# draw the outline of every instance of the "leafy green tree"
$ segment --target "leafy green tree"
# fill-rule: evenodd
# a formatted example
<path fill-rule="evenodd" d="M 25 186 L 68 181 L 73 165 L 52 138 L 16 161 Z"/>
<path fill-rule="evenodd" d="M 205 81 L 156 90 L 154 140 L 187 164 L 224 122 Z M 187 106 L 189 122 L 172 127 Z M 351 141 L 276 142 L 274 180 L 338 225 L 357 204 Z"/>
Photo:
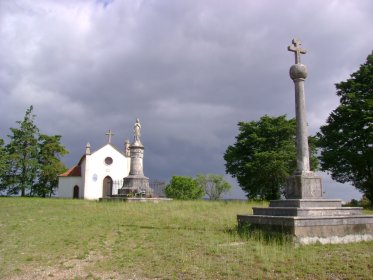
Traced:
<path fill-rule="evenodd" d="M 6 189 L 5 180 L 6 177 L 5 176 L 8 169 L 8 155 L 4 144 L 4 140 L 0 138 L 0 191 L 2 191 Z"/>
<path fill-rule="evenodd" d="M 296 123 L 295 119 L 287 120 L 285 115 L 277 117 L 272 117 L 265 115 L 259 121 L 243 122 L 238 123 L 239 129 L 239 133 L 236 137 L 236 143 L 228 147 L 224 155 L 226 172 L 236 178 L 240 186 L 245 192 L 249 199 L 279 199 L 284 190 L 288 177 L 296 170 L 296 148 L 295 144 L 296 130 Z M 311 165 L 314 169 L 317 166 L 314 145 L 310 145 Z M 313 144 L 314 139 L 310 138 Z"/>
<path fill-rule="evenodd" d="M 184 176 L 173 176 L 170 182 L 166 187 L 165 189 L 165 193 L 167 197 L 172 198 L 183 200 L 187 200 L 198 199 L 202 198 L 204 194 L 204 191 L 202 187 L 197 184 L 196 179 L 195 181 L 192 177 Z"/>
<path fill-rule="evenodd" d="M 51 196 L 58 185 L 58 175 L 67 169 L 60 160 L 61 157 L 69 152 L 60 144 L 61 136 L 57 135 L 51 136 L 39 133 L 39 130 L 34 123 L 35 116 L 32 112 L 34 107 L 30 106 L 26 111 L 23 121 L 16 121 L 20 128 L 10 128 L 11 132 L 8 136 L 10 140 L 9 144 L 4 147 L 4 141 L 0 138 L 0 191 L 6 190 L 8 194 L 16 194 L 21 193 L 22 196 L 28 195 L 32 196 L 36 195 L 44 197 L 48 195 Z"/>
<path fill-rule="evenodd" d="M 7 180 L 6 181 L 8 194 L 16 194 L 20 192 L 22 196 L 26 196 L 26 191 L 29 191 L 29 195 L 33 195 L 33 187 L 37 178 L 37 172 L 39 168 L 38 157 L 38 139 L 39 131 L 34 122 L 35 115 L 32 114 L 33 107 L 31 105 L 26 111 L 23 121 L 18 121 L 15 123 L 19 124 L 19 128 L 10 128 L 12 134 L 7 136 L 10 138 L 10 142 L 6 147 L 9 157 L 8 166 L 9 167 L 6 176 Z"/>
<path fill-rule="evenodd" d="M 38 177 L 37 183 L 34 190 L 36 195 L 44 197 L 53 195 L 55 190 L 58 186 L 58 174 L 63 173 L 66 169 L 65 165 L 60 161 L 60 157 L 65 155 L 69 152 L 60 144 L 61 136 L 58 135 L 50 136 L 43 134 L 39 135 L 39 147 L 38 162 L 40 167 Z"/>
<path fill-rule="evenodd" d="M 196 178 L 197 184 L 203 188 L 206 194 L 209 198 L 211 200 L 218 200 L 222 194 L 227 192 L 231 189 L 231 185 L 226 181 L 224 179 L 223 175 L 217 174 L 198 174 Z"/>
<path fill-rule="evenodd" d="M 322 126 L 318 135 L 318 145 L 321 149 L 320 159 L 321 163 L 321 169 L 325 171 L 329 171 L 333 179 L 341 183 L 350 182 L 359 190 L 364 193 L 373 205 L 373 53 L 367 57 L 365 64 L 361 65 L 358 71 L 352 74 L 349 79 L 336 84 L 337 94 L 340 98 L 340 105 L 329 115 L 326 125 Z"/>

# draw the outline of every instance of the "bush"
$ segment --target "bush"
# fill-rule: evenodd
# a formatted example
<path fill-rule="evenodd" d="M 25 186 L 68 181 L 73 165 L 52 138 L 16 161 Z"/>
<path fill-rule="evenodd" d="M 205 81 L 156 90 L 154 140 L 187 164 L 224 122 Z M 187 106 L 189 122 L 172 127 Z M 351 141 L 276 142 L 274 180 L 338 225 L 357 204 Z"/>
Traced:
<path fill-rule="evenodd" d="M 165 193 L 167 197 L 176 199 L 185 200 L 201 199 L 204 195 L 204 191 L 202 187 L 198 185 L 196 181 L 191 177 L 185 176 L 173 176 L 170 182 L 166 187 L 165 189 Z"/>
<path fill-rule="evenodd" d="M 372 208 L 372 204 L 370 200 L 364 195 L 363 196 L 359 201 L 355 199 L 353 199 L 349 202 L 345 204 L 345 206 L 350 207 L 362 207 L 366 209 L 370 209 Z"/>
<path fill-rule="evenodd" d="M 231 185 L 226 181 L 224 179 L 223 175 L 217 174 L 198 174 L 195 180 L 200 187 L 203 188 L 207 196 L 208 196 L 210 200 L 216 200 L 220 199 L 221 195 L 231 190 Z"/>

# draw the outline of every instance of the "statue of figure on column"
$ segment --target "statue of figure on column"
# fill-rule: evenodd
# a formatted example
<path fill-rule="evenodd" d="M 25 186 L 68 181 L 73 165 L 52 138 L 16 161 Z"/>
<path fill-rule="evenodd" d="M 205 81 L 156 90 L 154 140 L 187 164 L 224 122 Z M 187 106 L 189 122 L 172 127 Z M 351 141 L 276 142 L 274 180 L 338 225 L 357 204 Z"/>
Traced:
<path fill-rule="evenodd" d="M 135 123 L 134 126 L 134 130 L 133 128 L 134 134 L 134 142 L 138 142 L 141 143 L 140 139 L 141 135 L 141 124 L 138 118 L 137 118 Z"/>

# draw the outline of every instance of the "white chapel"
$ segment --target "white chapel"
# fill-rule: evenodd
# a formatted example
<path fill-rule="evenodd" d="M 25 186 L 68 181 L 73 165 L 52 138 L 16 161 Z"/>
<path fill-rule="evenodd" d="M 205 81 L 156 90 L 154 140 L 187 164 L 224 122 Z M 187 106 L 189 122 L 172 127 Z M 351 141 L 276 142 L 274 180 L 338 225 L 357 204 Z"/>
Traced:
<path fill-rule="evenodd" d="M 125 141 L 124 150 L 122 151 L 111 144 L 111 137 L 113 134 L 110 129 L 106 134 L 110 138 L 107 144 L 96 151 L 91 152 L 91 148 L 89 143 L 86 145 L 85 154 L 82 156 L 77 164 L 64 173 L 59 175 L 58 180 L 58 197 L 65 198 L 81 198 L 93 200 L 103 198 L 112 195 L 116 195 L 118 190 L 113 187 L 113 182 L 118 182 L 129 175 L 131 161 L 129 148 L 130 144 L 128 140 Z"/>

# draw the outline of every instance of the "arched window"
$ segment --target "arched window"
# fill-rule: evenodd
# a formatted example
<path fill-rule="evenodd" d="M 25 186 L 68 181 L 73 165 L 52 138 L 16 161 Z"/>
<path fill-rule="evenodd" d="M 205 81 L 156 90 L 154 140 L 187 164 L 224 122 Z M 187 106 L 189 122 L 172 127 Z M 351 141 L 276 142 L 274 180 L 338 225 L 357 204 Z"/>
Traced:
<path fill-rule="evenodd" d="M 103 194 L 102 196 L 103 198 L 110 197 L 112 194 L 113 181 L 111 177 L 110 176 L 106 176 L 103 181 Z"/>
<path fill-rule="evenodd" d="M 73 199 L 79 199 L 79 186 L 75 185 L 73 189 Z"/>

